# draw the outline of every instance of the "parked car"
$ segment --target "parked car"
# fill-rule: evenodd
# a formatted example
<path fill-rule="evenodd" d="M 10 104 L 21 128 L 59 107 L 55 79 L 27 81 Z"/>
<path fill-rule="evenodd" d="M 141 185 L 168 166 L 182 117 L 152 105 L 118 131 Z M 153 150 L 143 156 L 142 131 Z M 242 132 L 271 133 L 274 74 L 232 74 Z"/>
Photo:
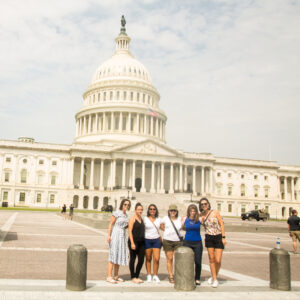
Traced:
<path fill-rule="evenodd" d="M 241 219 L 244 220 L 248 219 L 250 221 L 254 219 L 258 220 L 256 221 L 264 220 L 262 221 L 266 221 L 270 218 L 269 213 L 268 213 L 264 210 L 254 210 L 244 213 L 241 214 Z"/>
<path fill-rule="evenodd" d="M 101 211 L 108 212 L 112 212 L 113 210 L 113 206 L 111 205 L 104 205 L 103 207 L 102 205 Z"/>

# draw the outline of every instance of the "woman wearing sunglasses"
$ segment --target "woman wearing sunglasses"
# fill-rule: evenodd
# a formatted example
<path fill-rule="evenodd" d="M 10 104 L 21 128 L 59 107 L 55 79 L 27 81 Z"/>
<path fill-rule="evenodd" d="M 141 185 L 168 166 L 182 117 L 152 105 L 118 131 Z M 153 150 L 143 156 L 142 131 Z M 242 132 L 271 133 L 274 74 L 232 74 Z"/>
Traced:
<path fill-rule="evenodd" d="M 183 241 L 183 245 L 192 249 L 194 253 L 195 267 L 195 284 L 200 286 L 200 280 L 202 264 L 202 255 L 203 249 L 202 240 L 200 232 L 201 223 L 199 219 L 199 214 L 197 206 L 193 204 L 188 206 L 187 212 L 187 216 L 182 219 L 182 226 L 186 233 Z"/>
<path fill-rule="evenodd" d="M 159 280 L 158 273 L 160 256 L 161 244 L 162 246 L 159 230 L 161 224 L 161 220 L 158 216 L 159 214 L 157 208 L 155 204 L 150 204 L 147 211 L 147 216 L 143 219 L 145 226 L 145 250 L 146 262 L 147 278 L 147 282 L 152 282 L 151 267 L 151 262 L 153 258 L 153 282 L 160 283 L 160 278 Z"/>
<path fill-rule="evenodd" d="M 212 210 L 209 202 L 207 198 L 202 198 L 199 203 L 199 207 L 200 209 L 202 222 L 204 226 L 205 230 L 205 247 L 207 248 L 209 259 L 211 272 L 211 276 L 208 280 L 208 283 L 212 285 L 214 288 L 218 287 L 218 283 L 217 276 L 219 272 L 221 265 L 222 254 L 225 244 L 226 244 L 224 223 L 218 211 Z"/>
<path fill-rule="evenodd" d="M 120 265 L 128 265 L 128 249 L 126 241 L 126 229 L 128 226 L 128 217 L 126 212 L 130 209 L 131 202 L 127 199 L 123 199 L 120 204 L 119 210 L 114 212 L 111 217 L 108 232 L 107 242 L 109 243 L 109 250 L 108 273 L 106 281 L 110 283 L 124 282 L 124 280 L 118 276 L 119 269 Z M 111 275 L 114 269 L 114 277 Z"/>
<path fill-rule="evenodd" d="M 182 237 L 180 234 L 181 224 L 181 220 L 178 215 L 178 207 L 174 204 L 170 204 L 168 212 L 168 216 L 165 216 L 162 220 L 161 228 L 164 230 L 163 239 L 163 248 L 165 252 L 167 260 L 167 267 L 169 275 L 169 282 L 174 284 L 173 269 L 173 263 L 175 252 L 178 247 L 182 246 Z"/>

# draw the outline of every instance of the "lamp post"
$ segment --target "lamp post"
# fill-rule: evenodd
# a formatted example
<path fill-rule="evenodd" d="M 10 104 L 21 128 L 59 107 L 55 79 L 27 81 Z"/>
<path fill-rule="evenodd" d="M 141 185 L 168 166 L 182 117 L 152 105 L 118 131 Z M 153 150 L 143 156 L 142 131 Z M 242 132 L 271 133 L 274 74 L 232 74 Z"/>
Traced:
<path fill-rule="evenodd" d="M 193 197 L 193 193 L 191 193 L 191 197 L 190 201 L 193 202 L 192 195 Z"/>

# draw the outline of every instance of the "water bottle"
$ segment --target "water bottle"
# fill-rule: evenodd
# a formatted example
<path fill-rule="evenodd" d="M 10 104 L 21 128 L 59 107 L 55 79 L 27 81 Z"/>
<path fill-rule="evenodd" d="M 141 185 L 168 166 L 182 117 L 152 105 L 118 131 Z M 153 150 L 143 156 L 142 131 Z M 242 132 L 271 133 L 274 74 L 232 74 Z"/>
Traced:
<path fill-rule="evenodd" d="M 278 237 L 276 243 L 276 249 L 280 249 L 280 237 Z"/>

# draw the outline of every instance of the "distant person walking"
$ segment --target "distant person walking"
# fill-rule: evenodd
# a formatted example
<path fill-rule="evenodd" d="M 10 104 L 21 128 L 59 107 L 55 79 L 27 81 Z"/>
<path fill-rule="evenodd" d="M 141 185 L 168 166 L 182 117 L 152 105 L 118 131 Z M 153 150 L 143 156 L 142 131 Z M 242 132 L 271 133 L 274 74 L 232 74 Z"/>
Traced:
<path fill-rule="evenodd" d="M 69 208 L 69 219 L 72 220 L 73 219 L 74 207 L 73 203 L 72 203 Z"/>
<path fill-rule="evenodd" d="M 137 203 L 135 206 L 135 215 L 130 218 L 128 226 L 128 235 L 129 233 L 128 245 L 130 254 L 129 267 L 132 281 L 135 283 L 143 283 L 144 281 L 139 278 L 140 272 L 144 262 L 145 250 L 145 227 L 144 223 L 142 219 L 143 207 L 141 203 Z M 135 266 L 136 256 L 138 260 L 136 267 Z"/>
<path fill-rule="evenodd" d="M 299 219 L 297 210 L 292 209 L 294 210 L 291 211 L 292 215 L 288 218 L 287 224 L 288 222 L 288 229 L 290 237 L 292 238 L 293 244 L 294 253 L 297 254 L 297 238 L 300 243 L 300 217 Z"/>
<path fill-rule="evenodd" d="M 173 269 L 173 263 L 176 249 L 181 246 L 182 246 L 182 242 L 183 238 L 180 234 L 181 224 L 181 220 L 178 215 L 178 209 L 175 204 L 171 204 L 168 211 L 168 215 L 163 218 L 161 222 L 161 228 L 164 232 L 163 237 L 163 248 L 165 252 L 167 260 L 167 268 L 169 276 L 169 282 L 174 284 Z"/>
<path fill-rule="evenodd" d="M 109 252 L 107 277 L 106 282 L 117 284 L 118 281 L 123 282 L 125 281 L 121 278 L 120 279 L 118 274 L 120 265 L 128 265 L 128 250 L 126 236 L 126 229 L 128 226 L 128 217 L 126 212 L 130 209 L 131 202 L 127 199 L 123 199 L 120 204 L 119 210 L 114 212 L 111 217 L 108 232 L 107 242 L 109 243 Z M 114 271 L 114 278 L 112 275 L 112 271 Z"/>
<path fill-rule="evenodd" d="M 67 209 L 66 204 L 64 204 L 61 211 L 62 217 L 64 219 L 66 219 L 66 211 Z"/>
<path fill-rule="evenodd" d="M 198 209 L 196 205 L 192 204 L 188 206 L 187 212 L 187 216 L 182 218 L 182 226 L 186 233 L 183 241 L 183 245 L 192 249 L 194 253 L 195 269 L 195 285 L 200 285 L 201 284 L 200 280 L 202 264 L 202 254 L 203 250 L 202 239 L 200 233 L 201 222 L 200 222 Z"/>
<path fill-rule="evenodd" d="M 147 282 L 152 282 L 151 267 L 151 263 L 153 258 L 153 282 L 160 283 L 160 278 L 159 280 L 158 274 L 160 255 L 161 245 L 162 247 L 161 239 L 159 231 L 161 220 L 159 217 L 159 213 L 157 208 L 155 204 L 150 204 L 147 211 L 147 216 L 143 219 L 145 226 L 145 248 L 146 262 L 147 278 Z"/>
<path fill-rule="evenodd" d="M 201 221 L 204 226 L 205 230 L 205 247 L 207 248 L 209 259 L 211 272 L 211 276 L 208 280 L 208 283 L 212 285 L 214 288 L 218 287 L 218 283 L 217 276 L 219 272 L 221 266 L 221 262 L 223 250 L 226 243 L 225 236 L 225 230 L 224 223 L 218 211 L 214 210 L 211 210 L 211 206 L 207 198 L 202 198 L 200 201 L 199 206 L 201 214 Z"/>

